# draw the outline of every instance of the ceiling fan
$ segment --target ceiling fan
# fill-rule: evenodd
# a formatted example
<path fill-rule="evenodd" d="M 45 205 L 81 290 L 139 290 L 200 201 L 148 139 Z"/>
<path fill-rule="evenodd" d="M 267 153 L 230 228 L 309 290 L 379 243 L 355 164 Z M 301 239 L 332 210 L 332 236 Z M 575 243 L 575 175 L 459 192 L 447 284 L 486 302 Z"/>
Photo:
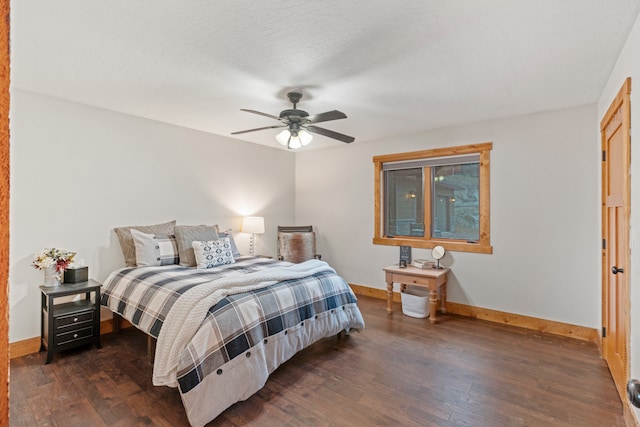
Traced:
<path fill-rule="evenodd" d="M 281 144 L 293 149 L 306 145 L 312 140 L 312 136 L 309 132 L 318 134 L 347 143 L 353 142 L 356 138 L 313 125 L 315 123 L 324 122 L 334 120 L 343 119 L 347 117 L 344 113 L 334 110 L 310 116 L 307 112 L 296 108 L 298 103 L 302 97 L 301 91 L 297 90 L 293 90 L 287 93 L 288 100 L 293 104 L 293 108 L 284 110 L 277 116 L 248 109 L 240 109 L 244 111 L 275 119 L 281 122 L 281 124 L 233 132 L 230 134 L 234 135 L 263 130 L 267 129 L 286 128 L 276 136 L 276 140 Z"/>

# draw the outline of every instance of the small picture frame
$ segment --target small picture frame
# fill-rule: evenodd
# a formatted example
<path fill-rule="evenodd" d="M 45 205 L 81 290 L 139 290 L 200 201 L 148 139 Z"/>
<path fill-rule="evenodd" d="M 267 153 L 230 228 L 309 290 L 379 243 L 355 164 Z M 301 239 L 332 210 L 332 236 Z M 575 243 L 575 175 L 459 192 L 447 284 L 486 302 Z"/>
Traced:
<path fill-rule="evenodd" d="M 411 264 L 411 247 L 409 246 L 400 246 L 400 252 L 399 263 L 400 267 L 406 267 L 406 266 Z"/>

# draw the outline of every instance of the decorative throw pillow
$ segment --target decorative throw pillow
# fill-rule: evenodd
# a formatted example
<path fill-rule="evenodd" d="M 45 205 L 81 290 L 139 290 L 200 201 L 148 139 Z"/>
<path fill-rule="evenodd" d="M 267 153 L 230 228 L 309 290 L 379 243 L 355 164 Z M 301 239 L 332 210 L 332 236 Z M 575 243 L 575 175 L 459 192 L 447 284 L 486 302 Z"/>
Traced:
<path fill-rule="evenodd" d="M 131 233 L 134 241 L 136 257 L 136 262 L 137 266 L 156 266 L 176 264 L 179 262 L 178 251 L 175 236 L 167 236 L 143 233 L 132 228 Z"/>
<path fill-rule="evenodd" d="M 195 226 L 177 225 L 175 228 L 175 234 L 177 243 L 180 262 L 180 265 L 191 267 L 196 266 L 196 261 L 192 244 L 195 241 L 205 241 L 216 240 L 218 239 L 217 226 L 213 226 L 199 225 Z"/>
<path fill-rule="evenodd" d="M 161 224 L 142 226 L 127 226 L 113 228 L 119 240 L 126 267 L 136 267 L 136 262 L 135 245 L 131 233 L 131 229 L 134 229 L 146 233 L 162 235 L 174 235 L 175 220 Z"/>
<path fill-rule="evenodd" d="M 229 238 L 234 258 L 235 257 L 240 257 L 241 255 L 234 240 L 232 233 L 232 229 L 228 229 L 224 231 L 220 231 L 218 226 L 216 224 L 216 230 L 218 234 L 218 237 L 221 238 L 227 237 Z"/>
<path fill-rule="evenodd" d="M 192 244 L 197 264 L 197 268 L 203 269 L 215 267 L 220 265 L 231 264 L 235 263 L 229 238 L 225 237 L 220 239 L 207 241 L 193 241 Z"/>
<path fill-rule="evenodd" d="M 282 260 L 295 263 L 303 262 L 307 260 L 314 259 L 315 255 L 315 232 L 303 232 L 289 233 L 279 232 L 279 253 Z"/>

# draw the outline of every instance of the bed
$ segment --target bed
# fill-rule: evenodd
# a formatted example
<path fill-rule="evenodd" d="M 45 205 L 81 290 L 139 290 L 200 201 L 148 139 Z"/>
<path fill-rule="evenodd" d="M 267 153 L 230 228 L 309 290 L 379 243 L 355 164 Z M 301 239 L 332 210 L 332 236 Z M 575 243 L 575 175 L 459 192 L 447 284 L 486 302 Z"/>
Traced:
<path fill-rule="evenodd" d="M 101 303 L 119 317 L 125 318 L 136 327 L 157 340 L 152 383 L 178 388 L 189 422 L 194 426 L 203 426 L 236 402 L 246 399 L 263 387 L 272 372 L 296 353 L 322 338 L 364 329 L 364 322 L 355 296 L 345 281 L 326 262 L 315 260 L 294 264 L 265 258 L 244 256 L 235 259 L 234 263 L 205 269 L 177 265 L 129 267 L 119 269 L 111 273 L 103 285 Z"/>

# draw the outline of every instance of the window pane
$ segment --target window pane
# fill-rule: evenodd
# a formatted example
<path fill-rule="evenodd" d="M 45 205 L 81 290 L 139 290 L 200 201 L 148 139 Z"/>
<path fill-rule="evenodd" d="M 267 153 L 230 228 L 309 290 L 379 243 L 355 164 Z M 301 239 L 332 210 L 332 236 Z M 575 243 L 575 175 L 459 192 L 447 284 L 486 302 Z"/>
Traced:
<path fill-rule="evenodd" d="M 475 144 L 373 156 L 375 197 L 373 244 L 396 246 L 403 245 L 427 249 L 441 244 L 446 250 L 479 253 L 494 253 L 490 242 L 489 193 L 490 156 L 493 142 Z"/>
<path fill-rule="evenodd" d="M 479 200 L 480 196 L 479 181 L 479 163 L 440 166 L 432 168 L 433 197 L 432 202 L 432 217 L 431 231 L 434 238 L 445 238 L 475 241 L 479 240 Z"/>
<path fill-rule="evenodd" d="M 385 198 L 384 205 L 385 211 L 384 216 L 385 220 L 384 231 L 385 235 L 390 236 L 424 236 L 423 211 L 424 206 L 423 197 L 423 168 L 414 168 L 410 169 L 384 171 L 385 193 Z"/>

